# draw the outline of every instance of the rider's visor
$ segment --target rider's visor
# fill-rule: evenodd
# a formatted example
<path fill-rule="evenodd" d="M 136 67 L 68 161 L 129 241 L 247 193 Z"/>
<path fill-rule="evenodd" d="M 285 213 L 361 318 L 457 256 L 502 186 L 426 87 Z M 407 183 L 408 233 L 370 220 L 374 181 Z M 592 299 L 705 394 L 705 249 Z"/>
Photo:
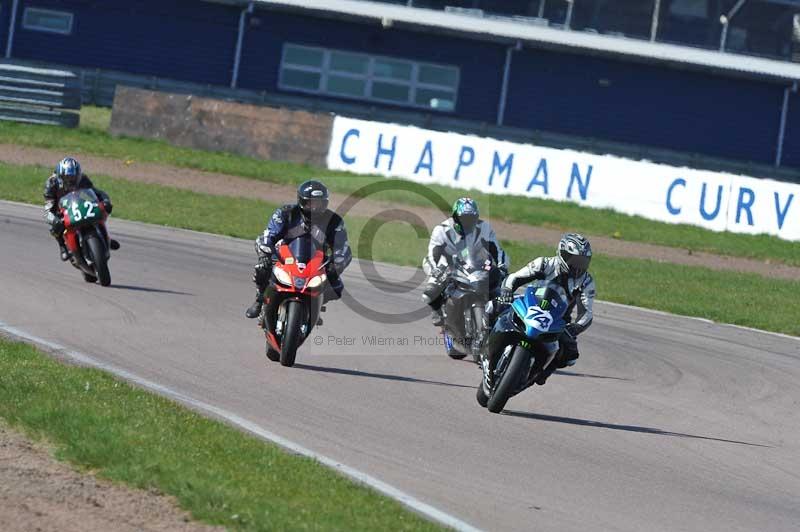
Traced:
<path fill-rule="evenodd" d="M 575 275 L 580 275 L 588 270 L 591 260 L 591 256 L 574 255 L 562 250 L 561 252 L 561 256 L 569 268 L 571 273 Z"/>
<path fill-rule="evenodd" d="M 476 225 L 478 221 L 478 214 L 461 214 L 458 220 L 466 234 L 472 231 Z"/>
<path fill-rule="evenodd" d="M 328 205 L 328 199 L 322 198 L 312 198 L 308 199 L 303 199 L 301 202 L 301 207 L 305 212 L 313 214 L 319 214 L 323 212 L 327 209 Z"/>

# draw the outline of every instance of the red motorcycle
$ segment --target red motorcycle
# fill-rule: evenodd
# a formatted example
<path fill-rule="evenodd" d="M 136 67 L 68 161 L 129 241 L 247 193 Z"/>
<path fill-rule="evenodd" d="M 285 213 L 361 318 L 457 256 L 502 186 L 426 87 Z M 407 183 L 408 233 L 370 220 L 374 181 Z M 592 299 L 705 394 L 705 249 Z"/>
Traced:
<path fill-rule="evenodd" d="M 81 271 L 85 281 L 92 283 L 99 281 L 102 286 L 109 286 L 111 282 L 108 264 L 110 257 L 110 243 L 106 232 L 103 227 L 108 216 L 104 204 L 91 189 L 80 189 L 64 195 L 60 200 L 59 205 L 65 226 L 64 239 L 66 246 L 70 253 L 70 261 L 73 266 Z"/>
<path fill-rule="evenodd" d="M 266 291 L 259 321 L 264 330 L 266 338 L 266 357 L 272 361 L 279 361 L 284 366 L 291 366 L 295 363 L 296 351 L 308 337 L 319 318 L 323 303 L 323 295 L 327 285 L 327 277 L 325 267 L 328 261 L 319 243 L 310 235 L 304 235 L 285 243 L 279 243 L 277 259 L 273 266 L 270 283 Z"/>

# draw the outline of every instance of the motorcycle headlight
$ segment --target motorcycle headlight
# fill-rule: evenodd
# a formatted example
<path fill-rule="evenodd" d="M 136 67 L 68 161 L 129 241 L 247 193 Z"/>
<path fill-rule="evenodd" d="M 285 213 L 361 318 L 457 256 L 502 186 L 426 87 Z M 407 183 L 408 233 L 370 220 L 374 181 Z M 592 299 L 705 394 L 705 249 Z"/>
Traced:
<path fill-rule="evenodd" d="M 320 286 L 326 279 L 326 274 L 322 274 L 312 278 L 309 282 L 307 286 L 309 288 L 315 288 Z"/>
<path fill-rule="evenodd" d="M 279 267 L 275 267 L 273 270 L 274 275 L 278 282 L 282 284 L 290 286 L 292 285 L 291 276 L 289 273 Z"/>

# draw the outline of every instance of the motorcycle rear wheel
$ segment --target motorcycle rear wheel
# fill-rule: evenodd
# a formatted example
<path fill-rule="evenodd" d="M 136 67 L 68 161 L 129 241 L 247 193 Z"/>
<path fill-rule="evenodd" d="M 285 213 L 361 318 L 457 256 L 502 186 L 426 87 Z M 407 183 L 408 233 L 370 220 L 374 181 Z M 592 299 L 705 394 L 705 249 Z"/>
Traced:
<path fill-rule="evenodd" d="M 89 234 L 84 241 L 87 246 L 92 258 L 94 268 L 101 286 L 105 287 L 111 285 L 111 279 L 106 257 L 106 251 L 105 246 L 95 234 Z"/>
<path fill-rule="evenodd" d="M 298 301 L 286 301 L 286 322 L 282 338 L 281 345 L 280 362 L 282 366 L 290 367 L 294 365 L 295 361 L 297 348 L 299 347 L 301 335 L 300 329 L 303 321 L 303 310 L 302 303 Z"/>
<path fill-rule="evenodd" d="M 493 413 L 498 413 L 503 410 L 507 402 L 514 393 L 522 380 L 523 376 L 529 372 L 531 353 L 526 349 L 518 345 L 514 347 L 514 351 L 506 369 L 500 378 L 488 400 L 487 405 L 488 410 Z"/>

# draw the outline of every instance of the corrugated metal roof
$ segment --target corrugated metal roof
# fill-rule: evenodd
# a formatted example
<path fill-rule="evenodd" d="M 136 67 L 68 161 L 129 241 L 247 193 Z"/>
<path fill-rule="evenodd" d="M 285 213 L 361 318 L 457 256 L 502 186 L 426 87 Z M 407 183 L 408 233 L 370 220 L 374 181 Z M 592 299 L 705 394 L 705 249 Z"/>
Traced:
<path fill-rule="evenodd" d="M 789 62 L 695 48 L 679 45 L 651 42 L 628 38 L 559 29 L 522 23 L 497 17 L 485 17 L 359 0 L 253 0 L 256 5 L 289 7 L 314 11 L 323 11 L 351 16 L 374 19 L 378 22 L 410 24 L 499 39 L 516 40 L 577 51 L 626 56 L 642 60 L 662 62 L 729 73 L 735 75 L 793 81 L 800 80 L 800 64 Z"/>

